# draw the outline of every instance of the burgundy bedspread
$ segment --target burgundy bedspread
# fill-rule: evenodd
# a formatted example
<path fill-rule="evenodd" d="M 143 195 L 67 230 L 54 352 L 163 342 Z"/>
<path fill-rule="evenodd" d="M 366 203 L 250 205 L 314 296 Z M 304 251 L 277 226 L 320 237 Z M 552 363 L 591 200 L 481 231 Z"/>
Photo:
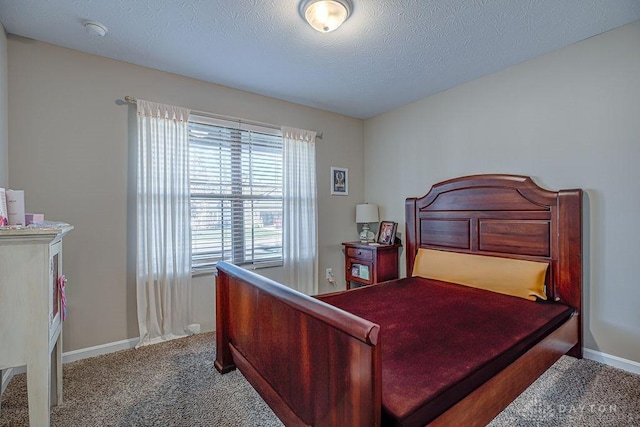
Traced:
<path fill-rule="evenodd" d="M 558 303 L 536 302 L 454 284 L 419 278 L 407 278 L 396 281 L 318 297 L 321 300 L 381 325 L 382 360 L 382 408 L 384 424 L 406 426 L 423 425 L 426 420 L 432 420 L 520 356 L 568 318 L 572 312 L 571 308 Z"/>

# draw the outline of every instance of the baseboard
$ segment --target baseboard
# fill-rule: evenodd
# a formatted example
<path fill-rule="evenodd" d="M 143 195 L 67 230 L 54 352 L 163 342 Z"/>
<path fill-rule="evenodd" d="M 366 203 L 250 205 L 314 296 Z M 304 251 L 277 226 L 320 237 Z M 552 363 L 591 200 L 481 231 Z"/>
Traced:
<path fill-rule="evenodd" d="M 129 339 L 95 346 L 63 353 L 63 363 L 69 363 L 80 360 L 101 355 L 132 348 L 138 345 L 139 339 L 138 337 Z"/>
<path fill-rule="evenodd" d="M 63 353 L 63 364 L 69 363 L 80 360 L 101 355 L 132 348 L 139 342 L 139 337 L 130 339 L 109 343 Z M 26 373 L 26 365 L 13 368 L 13 375 Z"/>
<path fill-rule="evenodd" d="M 2 370 L 2 374 L 0 380 L 1 385 L 0 388 L 0 395 L 3 394 L 7 387 L 14 374 L 14 372 L 13 368 L 10 368 Z"/>
<path fill-rule="evenodd" d="M 590 349 L 584 348 L 583 350 L 583 354 L 585 358 L 592 360 L 614 367 L 636 374 L 640 374 L 640 363 L 630 360 L 611 355 Z"/>

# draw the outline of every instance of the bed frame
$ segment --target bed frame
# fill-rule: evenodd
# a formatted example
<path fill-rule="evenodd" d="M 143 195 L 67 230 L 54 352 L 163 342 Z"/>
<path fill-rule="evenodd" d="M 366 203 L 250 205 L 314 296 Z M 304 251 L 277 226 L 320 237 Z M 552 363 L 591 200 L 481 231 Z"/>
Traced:
<path fill-rule="evenodd" d="M 380 336 L 380 326 L 265 278 L 222 261 L 218 266 L 216 293 L 216 369 L 222 373 L 238 368 L 286 426 L 378 426 L 381 422 L 381 349 L 384 337 Z M 434 420 L 429 425 L 484 426 L 564 354 L 582 358 L 581 288 L 582 284 L 582 190 L 549 191 L 538 187 L 529 177 L 509 175 L 476 175 L 450 180 L 434 185 L 424 197 L 406 199 L 406 271 L 411 273 L 418 247 L 549 262 L 547 278 L 547 295 L 572 307 L 576 314 L 507 367 Z"/>

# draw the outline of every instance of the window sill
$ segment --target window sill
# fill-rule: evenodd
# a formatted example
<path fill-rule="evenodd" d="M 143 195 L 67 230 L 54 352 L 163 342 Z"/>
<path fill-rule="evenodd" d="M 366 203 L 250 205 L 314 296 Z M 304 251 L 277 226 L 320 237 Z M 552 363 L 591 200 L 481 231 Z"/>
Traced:
<path fill-rule="evenodd" d="M 265 262 L 253 264 L 241 265 L 241 267 L 247 270 L 257 270 L 265 268 L 283 267 L 283 261 L 268 261 L 270 262 Z M 217 267 L 207 267 L 205 268 L 200 268 L 196 270 L 192 270 L 191 276 L 193 277 L 208 275 L 217 273 Z"/>

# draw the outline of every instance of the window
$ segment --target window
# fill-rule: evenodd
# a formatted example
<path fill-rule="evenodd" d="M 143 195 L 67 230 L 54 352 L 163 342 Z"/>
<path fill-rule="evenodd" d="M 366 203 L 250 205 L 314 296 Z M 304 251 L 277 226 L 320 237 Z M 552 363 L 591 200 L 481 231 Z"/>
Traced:
<path fill-rule="evenodd" d="M 282 263 L 282 227 L 283 205 L 282 189 L 283 185 L 282 170 L 283 150 L 281 131 L 258 126 L 223 120 L 200 117 L 191 115 L 189 123 L 191 225 L 192 231 L 192 267 L 194 272 L 211 270 L 218 261 L 224 260 L 239 265 L 264 266 Z"/>

